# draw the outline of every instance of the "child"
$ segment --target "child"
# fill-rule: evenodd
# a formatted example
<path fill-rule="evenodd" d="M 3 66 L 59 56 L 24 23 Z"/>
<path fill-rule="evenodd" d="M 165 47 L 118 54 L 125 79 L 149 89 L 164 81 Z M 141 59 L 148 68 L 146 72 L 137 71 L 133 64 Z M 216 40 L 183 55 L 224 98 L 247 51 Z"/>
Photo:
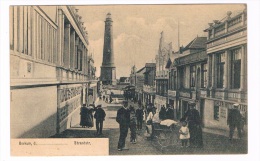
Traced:
<path fill-rule="evenodd" d="M 136 127 L 137 121 L 136 114 L 135 110 L 133 106 L 130 106 L 129 111 L 130 109 L 130 127 L 131 135 L 130 142 L 134 144 L 136 143 Z"/>
<path fill-rule="evenodd" d="M 186 121 L 182 121 L 182 126 L 179 131 L 180 135 L 180 138 L 182 143 L 182 147 L 187 147 L 187 144 L 190 137 L 189 128 L 187 126 L 187 122 Z"/>

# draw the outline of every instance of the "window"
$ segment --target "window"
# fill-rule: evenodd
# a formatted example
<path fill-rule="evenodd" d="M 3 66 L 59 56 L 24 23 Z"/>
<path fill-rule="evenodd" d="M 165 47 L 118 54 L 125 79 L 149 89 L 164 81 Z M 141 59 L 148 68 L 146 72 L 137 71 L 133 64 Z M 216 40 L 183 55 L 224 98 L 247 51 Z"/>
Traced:
<path fill-rule="evenodd" d="M 173 73 L 173 90 L 176 90 L 177 84 L 177 72 L 175 70 Z"/>
<path fill-rule="evenodd" d="M 173 89 L 173 70 L 171 70 L 170 73 L 169 85 L 169 89 Z"/>
<path fill-rule="evenodd" d="M 205 63 L 206 64 L 202 64 L 201 68 L 202 72 L 201 79 L 201 86 L 202 88 L 206 88 L 207 84 L 207 64 Z"/>
<path fill-rule="evenodd" d="M 217 88 L 223 88 L 223 84 L 224 80 L 223 82 L 224 76 L 224 68 L 225 60 L 224 53 L 220 53 L 222 54 L 218 54 L 217 57 Z"/>
<path fill-rule="evenodd" d="M 178 87 L 183 88 L 184 88 L 185 84 L 185 78 L 184 80 L 185 71 L 183 67 L 182 66 L 179 70 L 179 74 L 180 78 L 179 84 L 180 86 Z"/>
<path fill-rule="evenodd" d="M 219 118 L 219 106 L 214 106 L 214 120 L 217 120 L 218 122 Z"/>
<path fill-rule="evenodd" d="M 240 88 L 240 82 L 241 66 L 241 48 L 233 50 L 231 52 L 231 87 L 232 89 L 236 89 Z"/>
<path fill-rule="evenodd" d="M 81 71 L 82 71 L 82 51 L 80 50 L 78 50 L 78 70 Z"/>
<path fill-rule="evenodd" d="M 195 66 L 191 66 L 190 69 L 190 87 L 195 87 L 195 80 L 196 70 L 196 66 L 194 65 Z"/>

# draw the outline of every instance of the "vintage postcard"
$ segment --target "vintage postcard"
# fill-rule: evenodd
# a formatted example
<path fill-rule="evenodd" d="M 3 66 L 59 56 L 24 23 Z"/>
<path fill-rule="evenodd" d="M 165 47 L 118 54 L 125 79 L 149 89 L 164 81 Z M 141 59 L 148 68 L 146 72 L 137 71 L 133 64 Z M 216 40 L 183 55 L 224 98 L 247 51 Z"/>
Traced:
<path fill-rule="evenodd" d="M 248 83 L 247 4 L 242 3 L 232 4 L 219 4 L 181 4 L 97 5 L 13 5 L 9 6 L 10 89 L 10 118 L 11 156 L 95 156 L 118 155 L 183 155 L 248 154 Z"/>

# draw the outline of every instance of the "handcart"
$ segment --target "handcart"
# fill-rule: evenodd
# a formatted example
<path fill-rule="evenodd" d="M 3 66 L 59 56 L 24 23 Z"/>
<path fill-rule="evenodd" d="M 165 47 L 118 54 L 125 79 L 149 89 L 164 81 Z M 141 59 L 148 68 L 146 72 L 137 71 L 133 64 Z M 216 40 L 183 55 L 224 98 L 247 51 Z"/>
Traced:
<path fill-rule="evenodd" d="M 175 146 L 179 144 L 179 129 L 180 125 L 176 122 L 172 120 L 173 121 L 169 121 L 167 122 L 169 123 L 164 123 L 168 121 L 162 121 L 161 123 L 153 123 L 153 143 L 152 141 L 153 146 L 157 147 L 158 148 L 163 152 L 164 148 L 170 147 L 171 146 Z"/>

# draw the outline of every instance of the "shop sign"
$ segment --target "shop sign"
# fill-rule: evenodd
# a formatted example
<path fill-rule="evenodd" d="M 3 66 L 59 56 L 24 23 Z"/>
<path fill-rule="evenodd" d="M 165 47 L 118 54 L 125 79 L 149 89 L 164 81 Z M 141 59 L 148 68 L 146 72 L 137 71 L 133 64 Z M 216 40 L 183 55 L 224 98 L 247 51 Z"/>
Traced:
<path fill-rule="evenodd" d="M 76 96 L 81 94 L 82 88 L 82 86 L 77 87 L 65 88 L 64 88 L 60 90 L 60 101 L 61 103 L 70 99 Z"/>
<path fill-rule="evenodd" d="M 223 107 L 221 107 L 220 110 L 220 117 L 222 118 L 226 118 L 227 114 L 227 109 Z"/>
<path fill-rule="evenodd" d="M 182 92 L 180 92 L 180 96 L 183 97 L 191 98 L 190 97 L 190 93 Z"/>

